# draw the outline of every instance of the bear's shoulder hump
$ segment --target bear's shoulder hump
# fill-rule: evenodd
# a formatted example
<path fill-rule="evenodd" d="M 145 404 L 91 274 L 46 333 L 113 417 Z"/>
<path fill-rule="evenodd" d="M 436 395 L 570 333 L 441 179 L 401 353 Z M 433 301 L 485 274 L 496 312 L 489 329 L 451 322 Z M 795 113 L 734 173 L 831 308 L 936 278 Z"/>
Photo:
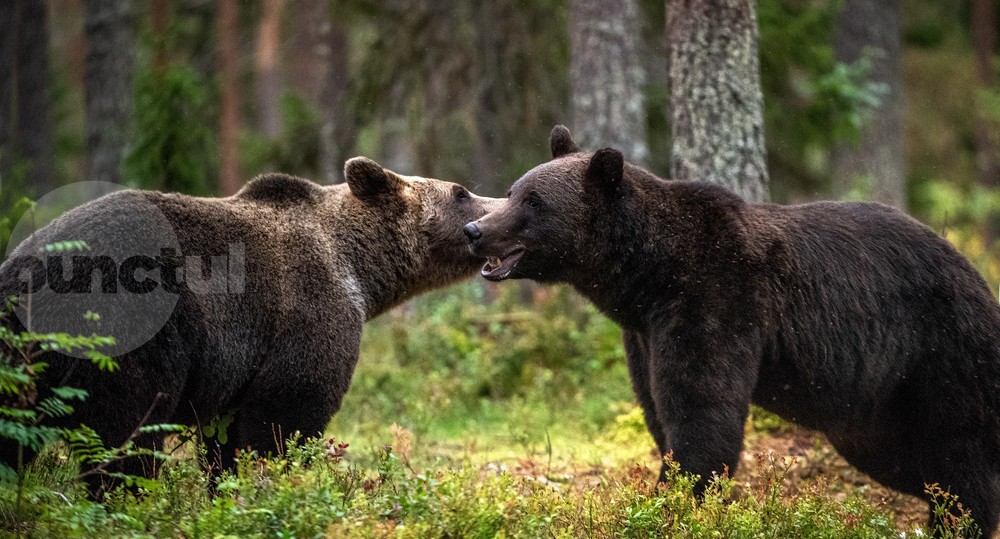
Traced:
<path fill-rule="evenodd" d="M 267 173 L 258 176 L 253 179 L 236 194 L 238 198 L 277 205 L 284 205 L 304 203 L 316 203 L 323 194 L 322 188 L 314 182 L 302 178 L 280 173 Z"/>

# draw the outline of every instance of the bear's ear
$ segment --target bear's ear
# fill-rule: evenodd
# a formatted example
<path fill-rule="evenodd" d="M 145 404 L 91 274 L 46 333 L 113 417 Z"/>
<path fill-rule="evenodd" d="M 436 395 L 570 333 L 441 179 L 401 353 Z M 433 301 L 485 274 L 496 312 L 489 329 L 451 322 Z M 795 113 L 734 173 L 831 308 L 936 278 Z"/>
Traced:
<path fill-rule="evenodd" d="M 377 163 L 365 157 L 353 157 L 345 163 L 344 176 L 353 194 L 359 198 L 363 198 L 396 192 L 400 189 L 402 181 L 397 175 L 385 169 Z"/>
<path fill-rule="evenodd" d="M 570 131 L 564 126 L 560 124 L 555 126 L 550 133 L 550 147 L 553 160 L 568 154 L 578 152 L 579 148 L 572 138 Z"/>
<path fill-rule="evenodd" d="M 595 152 L 590 161 L 586 170 L 585 185 L 598 191 L 609 195 L 618 194 L 623 180 L 624 166 L 623 156 L 619 151 L 609 148 L 605 148 Z"/>

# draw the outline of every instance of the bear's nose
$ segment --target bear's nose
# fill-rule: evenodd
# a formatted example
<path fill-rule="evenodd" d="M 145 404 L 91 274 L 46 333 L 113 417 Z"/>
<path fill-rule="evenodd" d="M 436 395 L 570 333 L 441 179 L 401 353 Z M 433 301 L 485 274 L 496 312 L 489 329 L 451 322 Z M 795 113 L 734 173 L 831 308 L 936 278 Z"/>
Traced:
<path fill-rule="evenodd" d="M 481 238 L 482 234 L 478 226 L 474 223 L 468 223 L 463 228 L 465 235 L 471 240 L 476 240 Z"/>

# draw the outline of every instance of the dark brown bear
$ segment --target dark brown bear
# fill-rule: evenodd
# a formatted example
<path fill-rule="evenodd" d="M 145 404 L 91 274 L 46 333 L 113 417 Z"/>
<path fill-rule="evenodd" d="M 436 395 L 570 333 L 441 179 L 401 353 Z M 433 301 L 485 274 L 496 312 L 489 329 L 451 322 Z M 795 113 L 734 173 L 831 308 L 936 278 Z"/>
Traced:
<path fill-rule="evenodd" d="M 156 316 L 154 300 L 166 298 L 176 304 L 161 326 L 152 328 L 149 342 L 116 356 L 121 372 L 103 373 L 85 360 L 50 354 L 40 359 L 51 363 L 43 382 L 86 389 L 90 395 L 64 423 L 93 426 L 110 448 L 120 445 L 143 423 L 203 424 L 221 414 L 234 413 L 226 444 L 212 454 L 223 467 L 231 466 L 235 449 L 249 446 L 265 454 L 296 430 L 307 436 L 319 435 L 342 403 L 358 358 L 363 323 L 411 296 L 471 276 L 484 260 L 469 253 L 461 226 L 485 214 L 497 200 L 477 197 L 456 183 L 398 175 L 360 156 L 345 163 L 346 184 L 323 187 L 306 180 L 279 174 L 259 176 L 232 198 L 209 198 L 131 190 L 113 193 L 68 212 L 24 241 L 0 269 L 0 297 L 23 294 L 41 245 L 81 239 L 92 247 L 81 261 L 93 260 L 93 253 L 124 245 L 174 244 L 176 249 L 163 252 L 189 259 L 184 282 L 168 276 L 184 270 L 184 262 L 155 259 L 161 267 L 119 269 L 120 278 L 142 276 L 138 283 L 151 282 L 151 293 L 128 296 L 112 279 L 93 282 L 116 289 L 114 294 L 89 293 L 81 301 L 105 302 L 99 311 L 103 325 L 97 333 L 119 337 L 119 344 L 143 332 Z M 220 271 L 211 257 L 235 252 L 241 266 L 221 288 L 205 288 L 196 272 Z M 34 312 L 43 312 L 45 297 L 57 302 L 73 295 L 39 293 L 34 294 Z M 15 462 L 16 448 L 8 442 L 0 455 L 7 464 Z M 140 445 L 155 445 L 155 435 L 141 436 Z M 23 329 L 24 315 L 7 320 Z M 141 464 L 134 462 L 124 469 L 135 474 Z M 144 278 L 161 271 L 159 284 Z M 77 284 L 92 284 L 90 275 Z"/>
<path fill-rule="evenodd" d="M 891 488 L 922 497 L 928 482 L 951 489 L 987 533 L 996 527 L 1000 505 L 1000 307 L 980 275 L 947 241 L 905 214 L 880 204 L 823 202 L 790 206 L 748 203 L 719 186 L 707 183 L 663 181 L 640 168 L 624 163 L 619 151 L 580 152 L 566 128 L 557 125 L 549 139 L 554 160 L 531 169 L 512 186 L 508 200 L 494 212 L 465 226 L 473 253 L 488 260 L 481 273 L 488 279 L 528 278 L 544 282 L 568 282 L 622 327 L 633 386 L 660 452 L 671 452 L 684 471 L 700 474 L 699 491 L 714 472 L 737 468 L 749 404 L 753 403 L 804 426 L 821 430 L 849 462 Z"/>

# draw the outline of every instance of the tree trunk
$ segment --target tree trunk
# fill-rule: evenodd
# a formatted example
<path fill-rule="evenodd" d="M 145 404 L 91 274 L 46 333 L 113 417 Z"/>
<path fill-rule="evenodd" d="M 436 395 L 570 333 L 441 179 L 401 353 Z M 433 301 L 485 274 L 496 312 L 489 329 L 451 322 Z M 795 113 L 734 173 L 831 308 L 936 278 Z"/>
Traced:
<path fill-rule="evenodd" d="M 994 66 L 994 51 L 996 46 L 997 32 L 995 25 L 996 17 L 992 0 L 972 0 L 971 21 L 972 36 L 977 65 L 977 75 L 982 89 L 987 91 L 993 89 L 996 82 L 996 76 Z M 1000 160 L 998 156 L 997 117 L 992 117 L 981 107 L 977 107 L 978 116 L 975 120 L 974 134 L 975 140 L 978 183 L 984 187 L 995 188 L 1000 184 Z M 994 212 L 988 219 L 985 233 L 988 246 L 1000 237 L 1000 217 Z"/>
<path fill-rule="evenodd" d="M 266 137 L 275 138 L 281 134 L 282 121 L 280 109 L 280 100 L 282 87 L 280 70 L 278 69 L 281 16 L 285 0 L 263 0 L 263 13 L 258 27 L 256 48 L 257 82 L 256 88 L 259 129 Z"/>
<path fill-rule="evenodd" d="M 329 26 L 330 19 L 326 0 L 297 0 L 290 12 L 290 27 L 294 29 L 289 38 L 285 65 L 286 69 L 286 78 L 292 88 L 310 104 L 317 104 L 323 85 L 323 73 L 317 67 L 325 64 L 328 44 L 324 38 Z"/>
<path fill-rule="evenodd" d="M 49 83 L 47 17 L 45 2 L 39 0 L 14 0 L 0 12 L 0 191 L 4 182 L 10 182 L 15 171 L 24 184 L 25 194 L 35 197 L 41 196 L 53 188 L 53 161 L 49 112 Z"/>
<path fill-rule="evenodd" d="M 646 139 L 646 126 L 642 86 L 646 79 L 639 50 L 642 39 L 640 31 L 638 10 L 635 0 L 616 2 L 605 0 L 570 0 L 572 117 L 574 133 L 583 148 L 613 147 L 623 152 L 627 160 L 647 167 L 650 155 Z"/>
<path fill-rule="evenodd" d="M 472 166 L 474 186 L 468 186 L 484 196 L 502 197 L 509 187 L 509 180 L 500 177 L 500 146 L 504 135 L 497 129 L 501 122 L 499 117 L 502 88 L 497 85 L 503 76 L 502 51 L 504 45 L 503 26 L 497 22 L 501 20 L 500 6 L 496 2 L 489 0 L 481 0 L 474 3 L 472 12 L 476 30 L 475 51 L 476 57 L 475 61 L 479 69 L 478 84 L 472 82 L 472 91 L 476 93 L 473 105 L 476 138 Z"/>
<path fill-rule="evenodd" d="M 901 63 L 900 0 L 845 0 L 835 28 L 834 52 L 837 62 L 854 63 L 870 50 L 871 65 L 870 80 L 884 85 L 887 92 L 882 96 L 878 110 L 871 114 L 861 129 L 859 142 L 842 144 L 834 150 L 833 163 L 835 183 L 842 194 L 858 186 L 859 180 L 863 189 L 869 189 L 874 200 L 905 209 L 905 164 L 903 122 L 903 89 Z"/>
<path fill-rule="evenodd" d="M 350 156 L 347 154 L 353 150 L 356 133 L 354 119 L 349 109 L 348 98 L 348 84 L 350 77 L 349 54 L 349 31 L 346 25 L 338 21 L 333 21 L 329 25 L 325 39 L 328 44 L 324 82 L 319 101 L 321 124 L 319 151 L 319 173 L 324 183 L 334 183 L 339 182 L 344 163 Z"/>
<path fill-rule="evenodd" d="M 715 182 L 723 185 L 749 201 L 768 200 L 768 176 L 765 159 L 764 130 L 759 70 L 756 0 L 668 0 L 666 7 L 666 27 L 669 49 L 669 75 L 671 94 L 672 178 L 679 180 L 699 180 Z"/>
<path fill-rule="evenodd" d="M 218 42 L 217 59 L 221 82 L 221 104 L 219 134 L 220 162 L 219 187 L 222 195 L 230 195 L 238 191 L 242 183 L 239 167 L 238 142 L 240 98 L 239 79 L 238 5 L 236 0 L 221 0 L 217 3 L 216 30 Z"/>
<path fill-rule="evenodd" d="M 353 116 L 348 109 L 348 83 L 350 79 L 349 58 L 349 27 L 342 21 L 333 21 L 326 0 L 299 0 L 291 13 L 291 26 L 297 30 L 290 36 L 286 76 L 298 94 L 319 112 L 320 128 L 318 172 L 322 182 L 333 183 L 340 180 L 344 161 L 349 157 L 348 153 L 353 149 L 356 132 Z"/>
<path fill-rule="evenodd" d="M 125 152 L 131 115 L 132 79 L 133 74 L 131 2 L 127 0 L 85 0 L 86 65 L 85 70 L 86 113 L 88 157 L 87 176 L 89 181 L 121 182 L 120 164 Z"/>

